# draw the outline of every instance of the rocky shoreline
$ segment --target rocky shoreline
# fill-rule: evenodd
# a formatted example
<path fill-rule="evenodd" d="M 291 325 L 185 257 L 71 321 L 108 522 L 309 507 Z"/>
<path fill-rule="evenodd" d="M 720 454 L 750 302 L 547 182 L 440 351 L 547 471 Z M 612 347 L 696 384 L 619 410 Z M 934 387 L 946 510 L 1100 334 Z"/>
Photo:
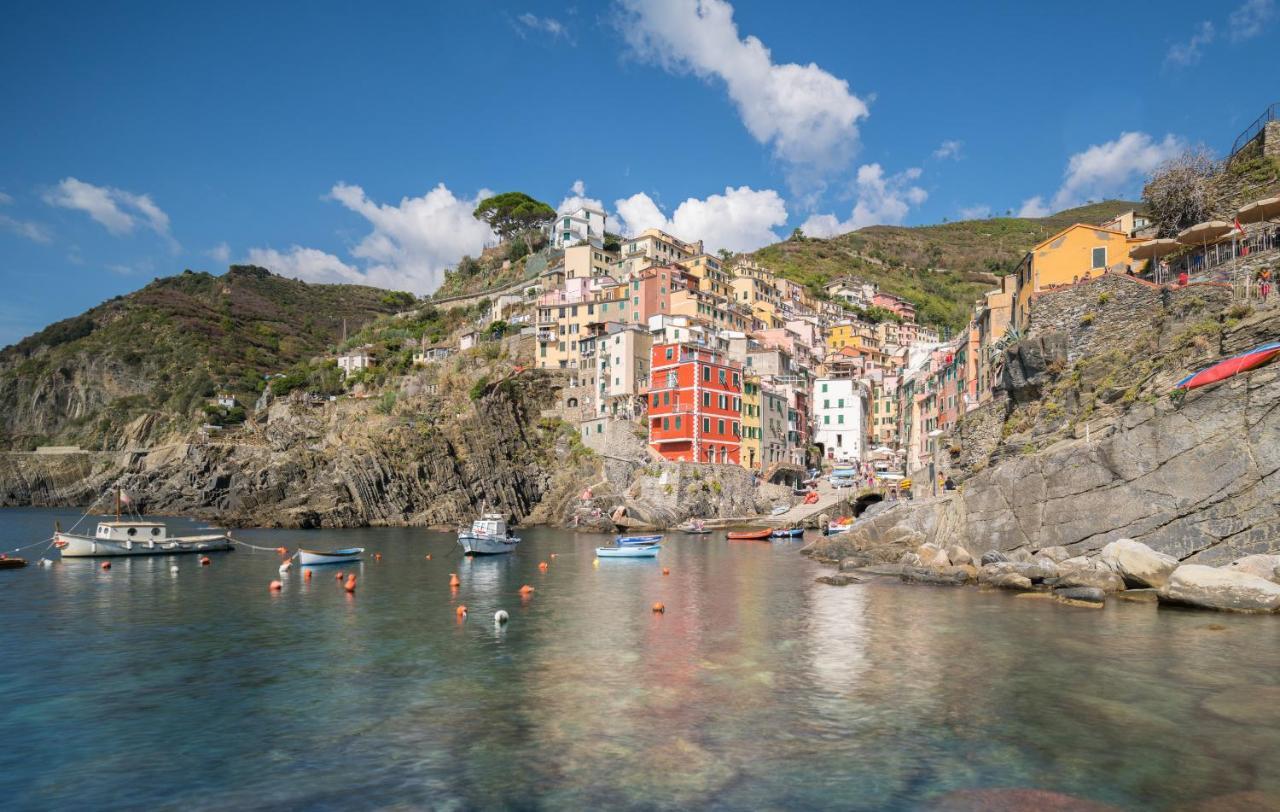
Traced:
<path fill-rule="evenodd" d="M 874 555 L 857 551 L 836 561 L 826 560 L 837 567 L 838 574 L 818 577 L 819 582 L 839 586 L 860 582 L 864 576 L 897 576 L 903 583 L 939 586 L 973 586 L 1029 594 L 1041 594 L 1068 605 L 1103 609 L 1109 598 L 1211 610 L 1259 614 L 1280 614 L 1280 555 L 1252 554 L 1219 566 L 1185 563 L 1131 539 L 1118 539 L 1104 546 L 1097 556 L 1072 556 L 1063 546 L 1048 547 L 1036 551 L 1018 550 L 1008 554 L 988 549 L 976 558 L 960 544 L 943 547 L 928 541 L 891 564 L 876 563 Z M 814 555 L 813 544 L 806 551 Z"/>

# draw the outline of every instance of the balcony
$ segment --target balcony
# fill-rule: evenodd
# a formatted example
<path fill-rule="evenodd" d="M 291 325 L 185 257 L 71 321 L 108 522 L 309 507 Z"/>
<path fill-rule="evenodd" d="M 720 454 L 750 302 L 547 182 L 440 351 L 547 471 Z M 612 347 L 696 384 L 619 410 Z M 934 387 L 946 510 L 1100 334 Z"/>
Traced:
<path fill-rule="evenodd" d="M 556 342 L 556 335 L 553 331 L 543 330 L 539 330 L 537 333 L 537 341 L 544 343 Z"/>

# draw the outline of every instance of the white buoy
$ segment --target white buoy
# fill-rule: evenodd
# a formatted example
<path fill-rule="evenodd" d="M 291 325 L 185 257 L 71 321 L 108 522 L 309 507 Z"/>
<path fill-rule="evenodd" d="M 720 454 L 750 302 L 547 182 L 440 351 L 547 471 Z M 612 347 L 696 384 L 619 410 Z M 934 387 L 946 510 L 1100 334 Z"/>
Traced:
<path fill-rule="evenodd" d="M 170 572 L 173 573 L 178 573 L 179 571 L 179 566 L 175 564 L 174 564 L 170 566 Z"/>
<path fill-rule="evenodd" d="M 39 566 L 46 567 L 52 566 L 53 561 L 47 558 L 41 558 L 39 562 Z"/>
<path fill-rule="evenodd" d="M 500 625 L 507 623 L 509 618 L 508 613 L 504 610 L 498 610 L 494 616 L 495 624 Z"/>
<path fill-rule="evenodd" d="M 287 573 L 291 568 L 292 564 L 292 560 L 288 560 L 280 565 L 279 570 L 280 573 L 283 574 Z"/>

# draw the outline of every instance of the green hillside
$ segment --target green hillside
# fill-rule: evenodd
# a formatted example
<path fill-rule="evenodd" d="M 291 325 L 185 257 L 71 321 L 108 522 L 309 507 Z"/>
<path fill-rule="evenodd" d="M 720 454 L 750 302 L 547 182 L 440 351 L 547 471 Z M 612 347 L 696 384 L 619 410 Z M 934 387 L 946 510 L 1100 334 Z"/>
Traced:
<path fill-rule="evenodd" d="M 158 413 L 180 419 L 192 416 L 215 389 L 226 389 L 251 403 L 263 386 L 263 378 L 327 350 L 340 342 L 344 327 L 352 334 L 379 316 L 404 309 L 416 300 L 410 294 L 354 285 L 316 285 L 280 277 L 254 266 L 234 266 L 223 276 L 191 272 L 160 279 L 129 295 L 117 297 L 80 315 L 56 323 L 0 352 L 0 445 L 27 445 L 51 439 L 92 444 L 142 413 Z"/>
<path fill-rule="evenodd" d="M 920 321 L 955 331 L 968 322 L 975 299 L 998 283 L 998 275 L 1010 272 L 1029 248 L 1067 226 L 1078 222 L 1097 223 L 1142 204 L 1124 201 L 1105 201 L 1039 218 L 1001 217 L 924 226 L 873 226 L 828 239 L 799 238 L 768 246 L 754 253 L 755 260 L 788 278 L 806 285 L 816 293 L 829 281 L 844 275 L 855 275 L 877 283 L 884 291 L 905 297 L 918 306 Z"/>

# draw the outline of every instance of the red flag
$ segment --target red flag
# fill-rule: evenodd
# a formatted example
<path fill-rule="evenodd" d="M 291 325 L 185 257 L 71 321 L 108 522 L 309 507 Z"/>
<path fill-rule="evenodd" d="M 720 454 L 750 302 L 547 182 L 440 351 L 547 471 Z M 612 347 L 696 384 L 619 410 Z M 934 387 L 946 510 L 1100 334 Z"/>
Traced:
<path fill-rule="evenodd" d="M 1237 216 L 1234 220 L 1234 228 L 1242 235 L 1246 234 Z"/>

